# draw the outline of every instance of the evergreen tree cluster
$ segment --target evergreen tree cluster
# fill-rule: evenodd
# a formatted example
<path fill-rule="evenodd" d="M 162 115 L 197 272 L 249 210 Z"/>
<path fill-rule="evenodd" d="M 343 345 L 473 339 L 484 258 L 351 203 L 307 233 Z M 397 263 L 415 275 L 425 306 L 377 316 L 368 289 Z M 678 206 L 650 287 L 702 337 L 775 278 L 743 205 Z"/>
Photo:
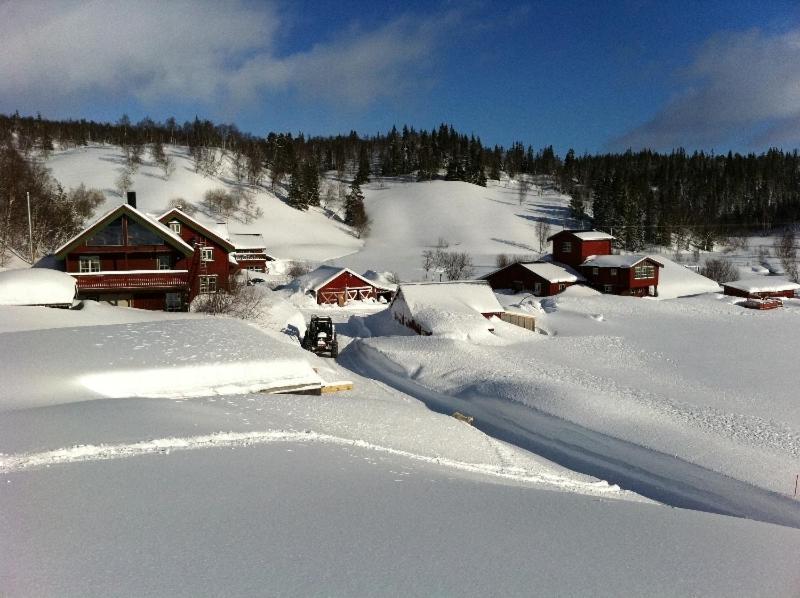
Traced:
<path fill-rule="evenodd" d="M 360 186 L 376 177 L 404 177 L 421 182 L 441 178 L 485 185 L 488 178 L 498 180 L 502 173 L 513 178 L 524 175 L 571 195 L 572 226 L 590 226 L 615 233 L 623 247 L 634 250 L 648 244 L 669 244 L 678 236 L 691 236 L 697 246 L 708 247 L 717 236 L 735 234 L 756 228 L 766 230 L 800 221 L 800 155 L 775 149 L 762 153 L 716 155 L 702 152 L 688 153 L 681 149 L 666 154 L 646 151 L 577 156 L 571 148 L 562 159 L 549 145 L 537 151 L 517 141 L 508 146 L 484 147 L 479 137 L 460 133 L 446 123 L 428 131 L 406 126 L 364 138 L 354 131 L 346 135 L 319 137 L 271 132 L 260 138 L 240 131 L 234 124 L 218 124 L 197 118 L 180 124 L 172 117 L 161 123 L 146 118 L 134 124 L 126 115 L 113 124 L 82 120 L 57 121 L 21 115 L 0 115 L 0 145 L 13 137 L 15 146 L 23 155 L 50 152 L 57 142 L 60 148 L 105 143 L 123 146 L 132 161 L 140 160 L 146 145 L 155 163 L 162 159 L 164 144 L 188 146 L 199 171 L 212 171 L 221 153 L 232 157 L 238 177 L 258 186 L 268 175 L 274 192 L 285 192 L 291 205 L 303 209 L 319 203 L 319 174 L 332 170 L 340 180 L 356 180 Z"/>

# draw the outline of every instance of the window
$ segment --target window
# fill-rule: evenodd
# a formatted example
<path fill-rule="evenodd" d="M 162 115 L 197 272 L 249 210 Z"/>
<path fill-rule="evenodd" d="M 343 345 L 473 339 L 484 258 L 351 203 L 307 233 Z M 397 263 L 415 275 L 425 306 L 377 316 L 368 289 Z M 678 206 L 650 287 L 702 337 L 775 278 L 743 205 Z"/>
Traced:
<path fill-rule="evenodd" d="M 181 234 L 181 224 L 178 220 L 173 220 L 169 222 L 169 228 L 174 232 L 177 234 Z"/>
<path fill-rule="evenodd" d="M 564 283 L 560 283 L 558 286 L 559 291 L 561 291 L 565 290 L 566 286 L 566 284 Z"/>
<path fill-rule="evenodd" d="M 157 270 L 171 270 L 171 256 L 167 255 L 158 255 L 157 258 Z"/>
<path fill-rule="evenodd" d="M 610 273 L 610 274 L 612 277 L 616 277 L 617 275 L 617 268 L 611 268 Z"/>
<path fill-rule="evenodd" d="M 163 245 L 164 243 L 163 239 L 155 232 L 149 228 L 133 221 L 129 219 L 128 221 L 127 234 L 127 245 Z"/>
<path fill-rule="evenodd" d="M 101 264 L 99 256 L 79 256 L 79 272 L 84 273 L 97 272 L 101 271 Z"/>
<path fill-rule="evenodd" d="M 592 270 L 592 275 L 594 276 L 598 276 L 599 274 L 599 268 L 595 267 L 593 267 Z"/>
<path fill-rule="evenodd" d="M 212 275 L 210 276 L 199 276 L 199 293 L 215 293 L 217 290 L 217 275 Z"/>
<path fill-rule="evenodd" d="M 608 284 L 604 285 L 603 286 L 603 292 L 606 293 L 612 293 L 613 291 L 613 286 Z"/>
<path fill-rule="evenodd" d="M 562 252 L 566 253 L 570 253 L 572 250 L 572 246 L 571 242 L 563 242 L 561 248 Z"/>
<path fill-rule="evenodd" d="M 213 261 L 213 247 L 201 247 L 201 261 L 206 262 Z"/>
<path fill-rule="evenodd" d="M 539 295 L 541 294 L 541 283 L 537 282 L 535 283 L 534 284 L 534 291 L 533 289 L 534 294 L 538 296 Z"/>
<path fill-rule="evenodd" d="M 89 246 L 123 246 L 122 222 L 122 218 L 118 218 L 108 224 L 100 230 L 96 232 L 85 244 Z"/>
<path fill-rule="evenodd" d="M 182 298 L 181 293 L 167 293 L 165 300 L 165 309 L 172 312 L 177 311 L 181 311 L 182 307 Z"/>
<path fill-rule="evenodd" d="M 652 265 L 647 264 L 643 265 L 637 266 L 634 269 L 634 279 L 647 279 L 655 277 L 655 267 Z"/>

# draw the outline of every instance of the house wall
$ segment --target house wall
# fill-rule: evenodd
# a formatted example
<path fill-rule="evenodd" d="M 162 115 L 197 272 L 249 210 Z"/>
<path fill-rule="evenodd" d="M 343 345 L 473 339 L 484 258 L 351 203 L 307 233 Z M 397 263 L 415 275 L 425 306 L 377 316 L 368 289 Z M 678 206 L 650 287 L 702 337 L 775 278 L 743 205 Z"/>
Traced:
<path fill-rule="evenodd" d="M 553 253 L 554 260 L 575 267 L 579 266 L 591 255 L 612 255 L 611 240 L 598 240 L 586 241 L 582 240 L 571 233 L 563 232 L 555 234 L 552 241 L 553 245 Z M 563 251 L 563 243 L 568 241 L 571 245 L 571 250 L 568 252 Z"/>
<path fill-rule="evenodd" d="M 355 276 L 348 272 L 343 272 L 318 290 L 316 298 L 318 304 L 329 303 L 335 303 L 336 299 L 330 295 L 335 294 L 344 293 L 348 289 L 368 287 L 370 289 L 364 293 L 364 298 L 376 298 L 376 291 L 375 287 L 367 283 L 359 277 Z"/>
<path fill-rule="evenodd" d="M 217 275 L 217 289 L 230 290 L 230 278 L 237 268 L 229 260 L 229 252 L 225 247 L 204 235 L 201 231 L 193 227 L 179 218 L 173 218 L 181 221 L 181 230 L 179 234 L 182 239 L 192 247 L 199 245 L 212 248 L 213 261 L 203 263 L 198 257 L 194 259 L 196 272 L 191 273 L 194 279 L 192 283 L 193 295 L 196 294 L 199 284 L 197 276 Z M 167 226 L 172 217 L 167 217 L 161 220 Z"/>
<path fill-rule="evenodd" d="M 612 290 L 610 294 L 636 296 L 644 296 L 649 295 L 650 286 L 656 287 L 656 293 L 659 276 L 659 266 L 649 260 L 646 262 L 656 267 L 654 277 L 645 279 L 634 279 L 634 268 L 622 268 L 600 267 L 588 265 L 581 267 L 581 271 L 591 286 L 602 292 L 605 285 L 612 285 Z M 617 272 L 616 276 L 612 275 L 613 269 Z M 595 267 L 599 273 L 594 273 Z"/>

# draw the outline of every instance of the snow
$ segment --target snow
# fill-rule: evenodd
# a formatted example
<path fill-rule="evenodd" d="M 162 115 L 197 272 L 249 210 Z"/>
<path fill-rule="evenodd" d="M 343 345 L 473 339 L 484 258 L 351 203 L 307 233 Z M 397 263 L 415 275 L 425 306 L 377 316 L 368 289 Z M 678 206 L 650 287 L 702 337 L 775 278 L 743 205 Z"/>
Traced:
<path fill-rule="evenodd" d="M 609 240 L 613 240 L 615 237 L 607 233 L 602 232 L 600 231 L 592 230 L 590 231 L 570 231 L 572 235 L 582 240 L 586 241 Z"/>
<path fill-rule="evenodd" d="M 368 270 L 363 274 L 363 278 L 365 278 L 382 288 L 387 290 L 396 291 L 398 287 L 397 283 L 392 281 L 395 280 L 393 272 L 377 272 L 373 270 Z"/>
<path fill-rule="evenodd" d="M 321 380 L 308 362 L 307 353 L 293 343 L 287 343 L 281 334 L 261 330 L 237 320 L 220 317 L 187 320 L 177 313 L 171 320 L 138 321 L 92 326 L 77 326 L 3 333 L 3 347 L 13 348 L 13 359 L 7 358 L 0 361 L 0 377 L 4 382 L 4 399 L 0 404 L 0 411 L 107 398 L 143 397 L 156 398 L 163 397 L 174 398 L 269 391 L 285 387 L 319 385 Z M 63 319 L 72 320 L 72 312 L 68 312 Z M 126 310 L 136 315 L 139 310 Z"/>
<path fill-rule="evenodd" d="M 65 273 L 48 269 L 24 268 L 23 269 L 0 271 L 0 305 L 71 305 L 76 294 L 76 279 Z"/>
<path fill-rule="evenodd" d="M 253 197 L 257 207 L 261 208 L 263 215 L 253 219 L 237 213 L 230 218 L 229 227 L 239 233 L 262 233 L 267 243 L 267 253 L 286 259 L 319 261 L 339 257 L 359 250 L 364 243 L 355 238 L 347 227 L 320 208 L 313 207 L 304 213 L 294 209 L 270 192 L 268 182 L 258 187 L 243 186 Z M 146 156 L 143 164 L 132 177 L 132 190 L 137 191 L 137 206 L 140 211 L 156 214 L 165 212 L 170 201 L 181 197 L 183 205 L 191 205 L 200 209 L 197 218 L 203 217 L 202 202 L 204 194 L 208 191 L 221 188 L 228 190 L 238 189 L 230 175 L 229 165 L 217 176 L 205 176 L 196 172 L 187 146 L 165 146 L 165 151 L 177 166 L 171 176 L 165 178 L 161 169 Z M 102 190 L 106 198 L 106 205 L 112 207 L 126 203 L 114 188 L 114 182 L 124 167 L 124 156 L 120 147 L 100 145 L 91 146 L 54 152 L 45 165 L 52 170 L 54 177 L 67 189 L 81 184 Z M 209 213 L 206 218 L 212 220 L 216 217 Z"/>
<path fill-rule="evenodd" d="M 655 259 L 663 265 L 659 270 L 658 299 L 671 299 L 709 293 L 717 293 L 722 291 L 718 283 L 697 273 L 690 269 L 660 255 Z"/>
<path fill-rule="evenodd" d="M 535 263 L 524 263 L 520 265 L 537 275 L 552 283 L 569 282 L 574 282 L 586 280 L 582 276 L 571 268 L 557 265 L 552 263 L 544 262 L 539 262 Z"/>
<path fill-rule="evenodd" d="M 322 265 L 314 270 L 296 279 L 291 283 L 291 287 L 304 293 L 314 293 L 323 287 L 328 283 L 343 273 L 348 273 L 363 280 L 365 286 L 370 285 L 389 290 L 393 290 L 389 287 L 386 287 L 382 284 L 376 281 L 367 279 L 348 268 L 326 265 Z"/>
<path fill-rule="evenodd" d="M 630 268 L 647 259 L 649 256 L 630 254 L 618 255 L 596 255 L 590 256 L 584 261 L 583 266 Z M 654 259 L 658 263 L 662 262 Z"/>
<path fill-rule="evenodd" d="M 263 250 L 266 246 L 266 243 L 262 234 L 258 233 L 232 233 L 228 235 L 228 240 L 234 245 L 237 250 L 259 249 Z"/>
<path fill-rule="evenodd" d="M 0 271 L 14 269 L 29 268 L 31 265 L 29 260 L 24 257 L 19 253 L 10 247 L 5 247 L 5 254 L 0 253 Z M 3 242 L 0 239 L 0 244 Z"/>
<path fill-rule="evenodd" d="M 779 277 L 758 277 L 760 278 L 738 280 L 724 283 L 724 286 L 750 293 L 774 292 L 795 290 L 800 289 L 800 284 L 795 283 Z"/>

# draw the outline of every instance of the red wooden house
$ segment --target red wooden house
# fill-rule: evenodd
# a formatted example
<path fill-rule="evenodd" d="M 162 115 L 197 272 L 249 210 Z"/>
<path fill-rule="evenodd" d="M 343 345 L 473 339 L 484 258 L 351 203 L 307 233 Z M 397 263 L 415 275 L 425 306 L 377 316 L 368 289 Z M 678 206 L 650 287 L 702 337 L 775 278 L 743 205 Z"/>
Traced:
<path fill-rule="evenodd" d="M 169 227 L 172 233 L 177 235 L 198 252 L 196 259 L 196 271 L 190 282 L 192 287 L 192 296 L 205 292 L 214 292 L 218 290 L 229 290 L 232 276 L 239 270 L 239 266 L 232 256 L 235 248 L 232 243 L 179 209 L 175 208 L 170 210 L 158 218 L 159 222 Z"/>
<path fill-rule="evenodd" d="M 580 266 L 580 270 L 590 286 L 604 293 L 610 294 L 632 296 L 657 296 L 657 290 L 659 271 L 663 264 L 647 256 L 635 255 L 597 255 L 590 257 Z"/>
<path fill-rule="evenodd" d="M 614 237 L 604 232 L 593 230 L 563 230 L 547 238 L 553 243 L 552 260 L 577 268 L 593 255 L 611 255 Z"/>
<path fill-rule="evenodd" d="M 341 305 L 350 300 L 381 299 L 391 300 L 394 290 L 366 278 L 347 268 L 323 265 L 315 270 L 299 278 L 297 283 L 304 292 L 313 295 L 318 304 L 328 304 L 337 303 Z"/>
<path fill-rule="evenodd" d="M 263 236 L 259 233 L 230 233 L 227 238 L 234 246 L 234 250 L 233 257 L 239 265 L 240 269 L 248 271 L 252 273 L 269 273 L 269 268 L 268 263 L 276 258 L 266 253 L 266 245 Z"/>
<path fill-rule="evenodd" d="M 193 296 L 190 281 L 197 271 L 194 248 L 169 229 L 130 205 L 124 204 L 108 212 L 87 228 L 55 251 L 54 257 L 62 263 L 63 269 L 77 280 L 78 298 L 107 301 L 113 304 L 148 309 L 177 311 L 184 310 Z M 135 195 L 131 199 L 135 205 Z"/>
<path fill-rule="evenodd" d="M 583 276 L 571 268 L 547 262 L 517 262 L 483 276 L 482 279 L 487 281 L 493 289 L 511 289 L 517 292 L 527 291 L 537 296 L 547 296 L 554 295 L 562 291 L 567 287 L 584 280 Z"/>

